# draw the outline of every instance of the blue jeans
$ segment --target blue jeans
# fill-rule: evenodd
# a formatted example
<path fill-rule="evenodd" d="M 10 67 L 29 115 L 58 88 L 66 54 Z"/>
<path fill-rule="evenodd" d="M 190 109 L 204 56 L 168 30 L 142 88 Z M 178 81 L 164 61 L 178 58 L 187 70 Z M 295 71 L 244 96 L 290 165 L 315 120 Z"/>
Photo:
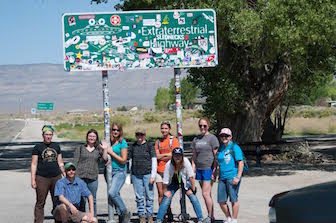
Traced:
<path fill-rule="evenodd" d="M 154 201 L 154 189 L 153 184 L 149 184 L 151 176 L 151 174 L 146 174 L 148 175 L 132 175 L 132 180 L 134 191 L 136 196 L 136 200 L 138 212 L 138 216 L 151 216 L 153 215 Z M 145 205 L 144 196 L 147 196 L 146 197 L 146 215 L 145 212 Z M 145 191 L 145 195 L 144 194 Z"/>
<path fill-rule="evenodd" d="M 119 210 L 121 215 L 124 215 L 127 211 L 127 209 L 120 195 L 120 191 L 125 182 L 126 178 L 126 169 L 114 168 L 113 167 L 112 174 L 112 178 L 111 187 L 109 191 L 109 199 L 115 204 L 117 209 Z"/>
<path fill-rule="evenodd" d="M 96 197 L 98 186 L 98 179 L 94 180 L 85 178 L 82 178 L 82 179 L 86 184 L 93 197 L 94 211 L 94 215 L 96 218 L 97 214 L 96 199 Z M 85 212 L 86 206 L 86 199 L 82 197 L 82 199 L 80 205 L 80 211 Z"/>
<path fill-rule="evenodd" d="M 217 194 L 218 198 L 217 199 L 218 203 L 225 203 L 227 202 L 227 198 L 230 197 L 230 199 L 231 203 L 239 201 L 238 200 L 238 195 L 241 179 L 237 185 L 233 185 L 233 179 L 226 179 L 224 180 L 219 180 L 218 186 L 218 190 Z"/>
<path fill-rule="evenodd" d="M 170 191 L 173 197 L 169 198 L 165 196 L 164 197 L 160 205 L 157 216 L 157 222 L 162 222 L 162 221 L 167 210 L 175 193 L 179 188 L 179 185 L 170 184 L 168 187 L 168 191 Z M 201 206 L 196 195 L 192 194 L 191 195 L 187 195 L 189 199 L 192 204 L 198 220 L 203 220 L 203 218 Z"/>

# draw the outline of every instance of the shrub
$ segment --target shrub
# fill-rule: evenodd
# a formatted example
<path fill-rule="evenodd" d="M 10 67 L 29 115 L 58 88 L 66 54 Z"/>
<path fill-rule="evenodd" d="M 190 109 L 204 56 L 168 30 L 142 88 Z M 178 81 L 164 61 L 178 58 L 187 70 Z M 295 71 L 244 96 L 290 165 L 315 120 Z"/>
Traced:
<path fill-rule="evenodd" d="M 148 123 L 151 123 L 160 121 L 160 117 L 157 115 L 151 112 L 146 112 L 143 117 L 144 121 Z"/>
<path fill-rule="evenodd" d="M 117 107 L 117 109 L 115 110 L 120 111 L 128 111 L 128 110 L 126 106 L 121 106 L 123 107 Z"/>
<path fill-rule="evenodd" d="M 64 129 L 69 130 L 73 128 L 73 125 L 69 123 L 61 123 L 59 124 L 54 126 L 56 130 L 59 130 Z"/>
<path fill-rule="evenodd" d="M 112 125 L 113 122 L 115 122 L 119 123 L 123 126 L 125 126 L 131 123 L 131 118 L 127 116 L 121 115 L 115 115 L 113 116 L 112 116 L 110 120 Z"/>

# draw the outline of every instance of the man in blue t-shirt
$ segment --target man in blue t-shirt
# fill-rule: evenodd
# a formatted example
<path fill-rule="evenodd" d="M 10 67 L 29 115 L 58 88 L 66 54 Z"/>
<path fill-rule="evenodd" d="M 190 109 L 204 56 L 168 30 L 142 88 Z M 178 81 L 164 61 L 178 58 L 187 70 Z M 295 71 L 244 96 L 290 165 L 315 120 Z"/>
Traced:
<path fill-rule="evenodd" d="M 218 195 L 218 201 L 227 219 L 224 223 L 237 223 L 237 219 L 239 207 L 238 198 L 238 193 L 241 179 L 244 166 L 244 157 L 241 148 L 237 144 L 232 141 L 232 131 L 228 128 L 223 128 L 220 133 L 220 138 L 223 144 L 221 146 L 218 150 L 217 155 L 217 160 L 219 167 L 219 172 Z M 229 196 L 232 206 L 232 216 L 230 210 L 227 204 L 227 199 Z M 217 175 L 213 175 L 213 179 L 215 179 Z"/>
<path fill-rule="evenodd" d="M 88 189 L 84 181 L 79 178 L 75 176 L 76 172 L 76 167 L 74 163 L 69 162 L 64 165 L 67 177 L 60 179 L 56 182 L 54 196 L 55 196 L 57 205 L 53 212 L 54 217 L 56 221 L 67 222 L 70 220 L 74 222 L 97 223 L 98 222 L 94 215 L 93 201 L 93 197 L 91 193 Z M 89 204 L 90 213 L 85 213 L 78 210 L 80 205 L 81 198 L 82 196 L 88 198 Z"/>

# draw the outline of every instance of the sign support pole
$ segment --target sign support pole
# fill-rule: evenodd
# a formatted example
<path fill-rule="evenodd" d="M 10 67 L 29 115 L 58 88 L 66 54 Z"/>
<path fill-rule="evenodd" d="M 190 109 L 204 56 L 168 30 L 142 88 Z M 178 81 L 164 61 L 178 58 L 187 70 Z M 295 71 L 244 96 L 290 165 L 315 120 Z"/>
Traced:
<path fill-rule="evenodd" d="M 176 107 L 176 114 L 177 132 L 177 137 L 179 141 L 180 147 L 181 148 L 183 149 L 183 141 L 182 122 L 182 111 L 181 92 L 181 85 L 180 81 L 181 69 L 179 68 L 174 68 L 175 89 L 176 103 L 175 102 Z"/>
<path fill-rule="evenodd" d="M 179 68 L 174 68 L 175 89 L 176 103 L 175 102 L 176 108 L 176 115 L 177 133 L 177 137 L 179 141 L 180 146 L 183 150 L 183 142 L 182 113 L 181 91 L 181 77 L 180 79 L 181 73 L 181 69 Z M 186 212 L 185 190 L 186 189 L 182 188 L 181 193 L 180 203 L 181 207 L 181 213 L 179 217 L 179 219 L 183 222 L 187 222 L 187 220 L 191 217 Z"/>
<path fill-rule="evenodd" d="M 109 147 L 110 145 L 110 107 L 109 100 L 108 79 L 108 72 L 109 71 L 106 70 L 102 71 L 102 84 L 103 96 L 104 116 L 104 137 L 108 144 Z M 114 210 L 111 202 L 109 202 L 109 191 L 111 187 L 112 179 L 112 167 L 113 166 L 110 165 L 106 166 L 106 174 L 107 188 L 108 208 L 108 223 L 113 223 L 114 221 Z M 111 160 L 111 158 L 109 154 L 107 159 Z"/>

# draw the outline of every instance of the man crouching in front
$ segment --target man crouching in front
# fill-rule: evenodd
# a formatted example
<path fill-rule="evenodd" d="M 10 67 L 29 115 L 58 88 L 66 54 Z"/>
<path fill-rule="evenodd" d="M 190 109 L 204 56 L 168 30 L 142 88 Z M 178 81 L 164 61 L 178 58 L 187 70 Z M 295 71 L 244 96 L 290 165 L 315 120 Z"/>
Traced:
<path fill-rule="evenodd" d="M 74 163 L 69 162 L 65 164 L 66 177 L 58 180 L 56 183 L 54 196 L 55 196 L 57 205 L 53 212 L 55 220 L 64 223 L 71 221 L 77 223 L 81 222 L 88 223 L 96 223 L 98 222 L 94 215 L 93 201 L 93 197 L 91 193 L 88 189 L 84 181 L 79 178 L 75 176 L 76 172 L 76 167 Z M 85 213 L 78 210 L 82 196 L 88 198 L 89 204 L 90 213 Z"/>

